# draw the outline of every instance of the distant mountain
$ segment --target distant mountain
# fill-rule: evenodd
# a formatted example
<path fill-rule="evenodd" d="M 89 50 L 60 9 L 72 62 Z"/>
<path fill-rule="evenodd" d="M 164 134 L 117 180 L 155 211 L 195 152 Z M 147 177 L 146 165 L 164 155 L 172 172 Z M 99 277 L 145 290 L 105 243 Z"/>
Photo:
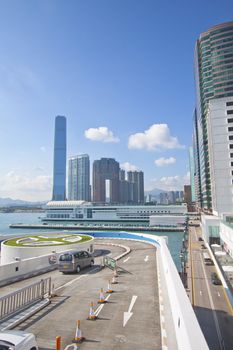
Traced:
<path fill-rule="evenodd" d="M 18 199 L 15 200 L 10 198 L 0 198 L 0 207 L 20 206 L 35 206 L 42 205 L 48 202 L 49 201 L 38 202 L 34 202 L 26 201 Z"/>
<path fill-rule="evenodd" d="M 145 191 L 145 194 L 148 195 L 157 196 L 161 193 L 168 192 L 161 189 L 153 188 L 155 189 L 153 189 L 149 191 Z"/>

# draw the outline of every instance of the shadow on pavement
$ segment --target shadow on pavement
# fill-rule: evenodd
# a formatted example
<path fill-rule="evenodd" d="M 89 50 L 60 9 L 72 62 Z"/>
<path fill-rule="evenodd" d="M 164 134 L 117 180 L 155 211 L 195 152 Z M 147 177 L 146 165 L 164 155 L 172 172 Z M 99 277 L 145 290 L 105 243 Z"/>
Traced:
<path fill-rule="evenodd" d="M 216 330 L 216 326 L 214 321 L 214 317 L 213 310 L 207 308 L 194 306 L 194 310 L 196 315 L 200 326 L 207 342 L 210 350 L 217 350 L 221 349 L 228 350 L 233 350 L 233 338 L 232 334 L 233 326 L 233 316 L 228 313 L 221 310 L 215 310 L 218 322 L 220 333 L 220 337 L 218 337 L 218 333 Z"/>

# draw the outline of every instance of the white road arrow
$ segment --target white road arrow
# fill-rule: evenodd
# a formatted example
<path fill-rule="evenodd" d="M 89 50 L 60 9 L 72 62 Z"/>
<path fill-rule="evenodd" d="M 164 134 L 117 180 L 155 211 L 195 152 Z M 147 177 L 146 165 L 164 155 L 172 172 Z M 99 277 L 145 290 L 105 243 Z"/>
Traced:
<path fill-rule="evenodd" d="M 131 311 L 133 307 L 135 302 L 136 302 L 137 296 L 133 296 L 129 307 L 128 312 L 124 312 L 123 322 L 123 326 L 124 328 L 126 324 L 133 314 Z"/>
<path fill-rule="evenodd" d="M 144 260 L 146 263 L 149 259 L 149 256 L 147 255 Z"/>
<path fill-rule="evenodd" d="M 123 262 L 123 263 L 127 262 L 130 258 L 131 257 L 127 257 Z"/>

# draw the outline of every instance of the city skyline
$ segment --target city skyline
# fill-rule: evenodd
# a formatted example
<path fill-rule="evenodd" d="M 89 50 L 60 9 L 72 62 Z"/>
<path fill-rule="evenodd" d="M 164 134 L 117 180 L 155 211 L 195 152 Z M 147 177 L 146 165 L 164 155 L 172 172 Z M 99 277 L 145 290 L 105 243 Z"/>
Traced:
<path fill-rule="evenodd" d="M 102 157 L 115 158 L 126 171 L 142 169 L 145 176 L 145 190 L 156 188 L 167 190 L 181 190 L 184 184 L 189 184 L 188 167 L 188 148 L 191 144 L 192 124 L 192 116 L 195 103 L 193 76 L 193 59 L 195 43 L 201 33 L 218 24 L 232 20 L 233 5 L 231 1 L 223 1 L 220 7 L 210 1 L 202 2 L 198 1 L 180 6 L 151 1 L 145 3 L 132 1 L 114 2 L 70 1 L 68 6 L 64 1 L 35 1 L 32 6 L 28 1 L 0 3 L 0 37 L 2 44 L 0 71 L 1 128 L 0 133 L 0 197 L 8 197 L 34 201 L 51 199 L 52 193 L 53 151 L 53 131 L 55 114 L 67 116 L 67 132 L 69 136 L 67 156 L 85 153 L 89 154 L 91 162 Z M 198 11 L 201 5 L 203 12 Z"/>

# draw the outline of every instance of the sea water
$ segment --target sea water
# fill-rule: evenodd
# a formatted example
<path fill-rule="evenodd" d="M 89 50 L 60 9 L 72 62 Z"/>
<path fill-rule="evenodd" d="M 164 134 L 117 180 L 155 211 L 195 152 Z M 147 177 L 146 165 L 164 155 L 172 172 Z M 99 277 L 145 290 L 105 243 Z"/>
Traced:
<path fill-rule="evenodd" d="M 42 212 L 34 212 L 32 213 L 0 213 L 0 236 L 5 235 L 7 236 L 12 234 L 16 234 L 21 235 L 27 233 L 34 232 L 32 233 L 38 232 L 36 233 L 48 231 L 48 229 L 19 229 L 9 228 L 9 225 L 18 223 L 29 224 L 41 224 L 40 216 L 44 216 Z M 182 245 L 183 233 L 181 232 L 149 232 L 145 232 L 148 233 L 159 236 L 168 236 L 168 246 L 172 257 L 177 267 L 178 271 L 180 271 L 180 253 Z"/>

